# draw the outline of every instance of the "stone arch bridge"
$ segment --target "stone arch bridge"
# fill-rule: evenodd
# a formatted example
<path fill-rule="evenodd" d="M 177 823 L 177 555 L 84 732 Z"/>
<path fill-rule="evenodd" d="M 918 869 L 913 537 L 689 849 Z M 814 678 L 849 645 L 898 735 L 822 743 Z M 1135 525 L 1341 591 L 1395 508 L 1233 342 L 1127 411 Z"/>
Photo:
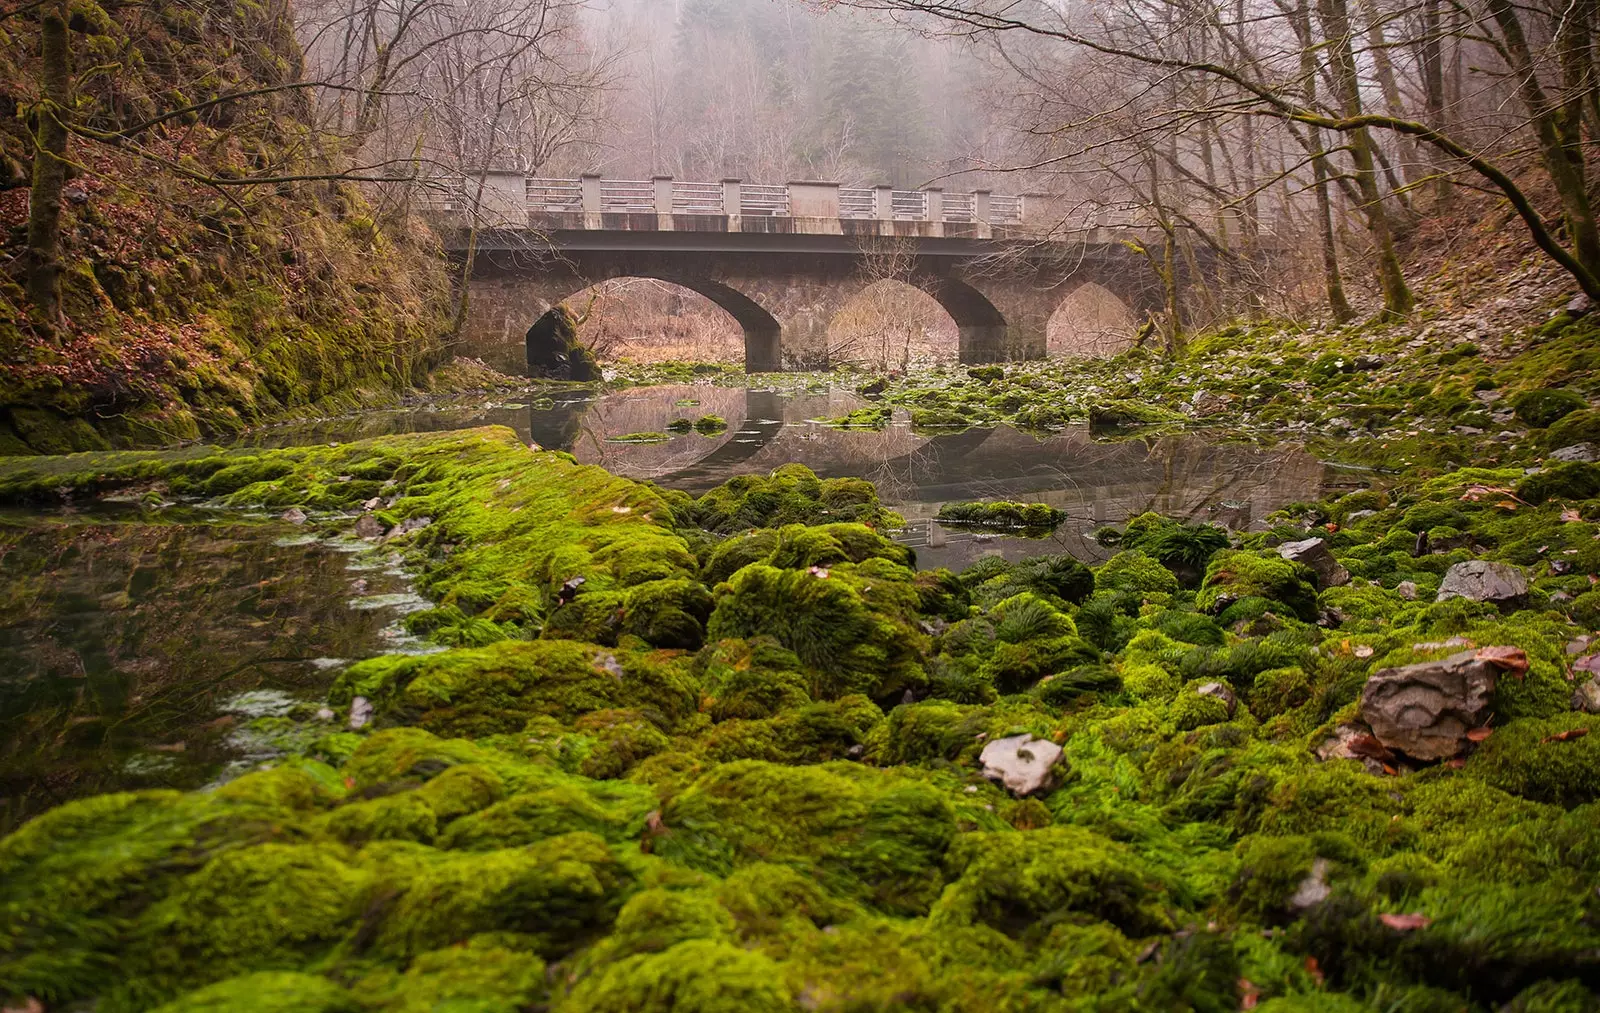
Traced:
<path fill-rule="evenodd" d="M 525 372 L 524 334 L 544 312 L 587 287 L 616 278 L 657 279 L 697 292 L 728 312 L 744 330 L 747 371 L 827 368 L 829 322 L 849 301 L 880 279 L 898 280 L 926 292 L 948 312 L 959 329 L 959 361 L 973 364 L 1045 357 L 1047 327 L 1054 310 L 1076 289 L 1092 281 L 1118 297 L 1137 318 L 1161 310 L 1163 287 L 1148 258 L 1108 229 L 1085 229 L 1069 241 L 1041 239 L 1028 232 L 1028 198 L 875 188 L 855 190 L 824 182 L 755 187 L 732 180 L 703 185 L 658 177 L 649 181 L 541 180 L 508 173 L 490 173 L 477 200 L 441 198 L 431 206 L 453 253 L 461 254 L 471 236 L 476 248 L 461 350 L 509 372 Z"/>

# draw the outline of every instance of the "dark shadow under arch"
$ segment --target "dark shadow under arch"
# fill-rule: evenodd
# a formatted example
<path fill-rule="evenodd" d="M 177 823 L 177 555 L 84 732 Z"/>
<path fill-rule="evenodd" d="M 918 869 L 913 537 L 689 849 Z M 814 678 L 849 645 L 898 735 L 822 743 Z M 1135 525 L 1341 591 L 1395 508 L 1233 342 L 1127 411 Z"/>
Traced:
<path fill-rule="evenodd" d="M 1008 325 L 1004 316 L 984 294 L 966 282 L 943 276 L 913 278 L 910 283 L 931 295 L 956 322 L 959 335 L 959 361 L 963 364 L 977 364 L 1004 361 L 1010 358 L 1007 339 Z"/>

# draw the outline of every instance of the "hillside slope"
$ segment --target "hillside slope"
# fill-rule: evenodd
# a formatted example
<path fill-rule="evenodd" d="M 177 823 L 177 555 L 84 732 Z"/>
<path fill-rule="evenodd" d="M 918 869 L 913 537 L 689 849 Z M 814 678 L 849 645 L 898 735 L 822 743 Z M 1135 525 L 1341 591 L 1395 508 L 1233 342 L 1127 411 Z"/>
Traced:
<path fill-rule="evenodd" d="M 224 432 L 318 403 L 372 401 L 413 383 L 439 354 L 448 323 L 449 278 L 425 228 L 338 176 L 338 148 L 312 128 L 304 91 L 283 90 L 205 105 L 216 98 L 280 87 L 298 80 L 301 58 L 285 3 L 193 4 L 159 0 L 132 6 L 71 0 L 68 9 L 73 134 L 61 221 L 63 314 L 56 322 L 29 301 L 23 281 L 29 198 L 42 89 L 40 7 L 0 18 L 0 226 L 7 236 L 0 285 L 0 453 L 54 452 L 162 442 Z M 113 144 L 86 136 L 89 131 L 110 135 L 196 105 L 203 107 Z M 286 180 L 267 186 L 216 185 L 199 180 L 249 176 Z"/>

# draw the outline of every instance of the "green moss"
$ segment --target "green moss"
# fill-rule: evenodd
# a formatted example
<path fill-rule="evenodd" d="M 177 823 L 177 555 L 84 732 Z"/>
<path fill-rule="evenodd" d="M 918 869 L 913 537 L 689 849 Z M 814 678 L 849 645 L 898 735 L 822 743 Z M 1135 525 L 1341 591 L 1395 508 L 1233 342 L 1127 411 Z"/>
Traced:
<path fill-rule="evenodd" d="M 926 639 L 910 625 L 917 598 L 910 571 L 885 562 L 883 567 L 840 565 L 830 569 L 785 570 L 764 564 L 747 565 L 717 589 L 717 604 L 707 628 L 712 639 L 771 636 L 820 677 L 811 694 L 822 699 L 858 690 L 879 697 L 925 682 L 921 661 Z"/>
<path fill-rule="evenodd" d="M 1118 553 L 1095 571 L 1095 586 L 1097 590 L 1125 590 L 1139 594 L 1159 593 L 1170 594 L 1179 590 L 1179 581 L 1173 573 L 1153 558 L 1138 550 L 1126 550 Z"/>
<path fill-rule="evenodd" d="M 265 971 L 236 977 L 196 990 L 157 1008 L 157 1013 L 227 1013 L 246 1008 L 267 1013 L 357 1013 L 362 1007 L 348 990 L 323 977 L 290 971 Z"/>
<path fill-rule="evenodd" d="M 541 954 L 550 957 L 568 953 L 608 929 L 634 883 L 634 875 L 616 859 L 600 836 L 579 832 L 542 840 L 526 847 L 442 856 L 415 869 L 397 900 L 386 910 L 373 944 L 377 953 L 398 957 L 415 956 L 491 932 L 519 933 L 534 939 Z"/>
<path fill-rule="evenodd" d="M 1132 937 L 1160 932 L 1172 926 L 1166 909 L 1167 886 L 1159 872 L 1124 847 L 1081 828 L 1057 826 L 1020 834 L 979 833 L 963 835 L 952 848 L 949 866 L 953 881 L 934 907 L 929 919 L 934 927 L 984 925 L 1010 936 L 1026 939 L 1042 934 L 1054 917 L 1075 911 L 1108 922 Z"/>
<path fill-rule="evenodd" d="M 793 999 L 772 959 L 719 941 L 689 940 L 657 953 L 629 956 L 579 984 L 561 1007 L 573 1011 L 631 1010 L 640 1013 L 787 1013 L 795 1008 Z"/>
<path fill-rule="evenodd" d="M 1600 737 L 1589 734 L 1593 722 L 1588 715 L 1571 714 L 1542 719 L 1524 718 L 1495 729 L 1468 762 L 1466 772 L 1498 788 L 1532 800 L 1568 806 L 1600 801 Z"/>
<path fill-rule="evenodd" d="M 1575 411 L 1586 409 L 1590 406 L 1585 398 L 1573 391 L 1562 389 L 1527 390 L 1515 396 L 1511 402 L 1512 409 L 1519 420 L 1534 428 L 1545 428 Z"/>
<path fill-rule="evenodd" d="M 344 805 L 329 814 L 324 824 L 327 833 L 345 842 L 358 845 L 373 840 L 406 840 L 429 844 L 437 832 L 439 817 L 428 801 L 414 793 L 405 793 Z"/>
<path fill-rule="evenodd" d="M 1216 554 L 1207 568 L 1204 581 L 1196 600 L 1196 607 L 1208 612 L 1220 612 L 1231 604 L 1247 597 L 1257 597 L 1280 603 L 1300 618 L 1309 621 L 1316 616 L 1315 577 L 1307 567 L 1283 559 L 1275 554 L 1268 556 L 1239 551 L 1224 551 Z"/>
<path fill-rule="evenodd" d="M 768 476 L 739 476 L 698 498 L 691 512 L 694 523 L 710 531 L 729 534 L 752 528 L 844 521 L 864 523 L 878 529 L 900 525 L 904 520 L 881 505 L 873 485 L 859 479 L 846 478 L 822 480 L 802 465 L 792 464 L 778 468 Z"/>
<path fill-rule="evenodd" d="M 530 718 L 548 715 L 569 722 L 588 712 L 621 707 L 651 708 L 670 723 L 696 711 L 697 694 L 688 672 L 689 660 L 671 652 L 613 651 L 567 640 L 508 642 L 426 656 L 383 656 L 353 665 L 342 672 L 328 696 L 335 707 L 346 707 L 357 695 L 372 701 L 380 722 L 409 722 L 438 734 L 486 735 L 520 730 Z"/>
<path fill-rule="evenodd" d="M 1066 518 L 1066 513 L 1046 504 L 1038 503 L 1026 504 L 1007 501 L 975 501 L 942 504 L 935 519 L 950 525 L 1011 529 L 1042 535 L 1054 531 Z"/>

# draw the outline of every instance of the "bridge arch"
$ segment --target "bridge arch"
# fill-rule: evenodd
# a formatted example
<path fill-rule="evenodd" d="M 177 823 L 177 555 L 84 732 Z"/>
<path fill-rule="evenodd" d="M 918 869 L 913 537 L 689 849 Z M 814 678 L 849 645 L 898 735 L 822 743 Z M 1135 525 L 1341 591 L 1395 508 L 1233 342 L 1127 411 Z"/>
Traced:
<path fill-rule="evenodd" d="M 1051 312 L 1046 329 L 1047 350 L 1050 356 L 1097 358 L 1113 356 L 1132 347 L 1138 325 L 1134 310 L 1122 297 L 1095 281 L 1084 281 L 1066 294 Z"/>
<path fill-rule="evenodd" d="M 748 372 L 775 371 L 781 367 L 780 339 L 781 325 L 771 313 L 748 296 L 724 283 L 707 278 L 667 271 L 632 271 L 596 280 L 578 279 L 568 282 L 566 294 L 550 299 L 551 305 L 566 303 L 571 306 L 577 294 L 606 282 L 631 278 L 649 279 L 681 287 L 704 297 L 730 315 L 744 333 L 745 368 Z"/>
<path fill-rule="evenodd" d="M 913 360 L 956 361 L 959 352 L 958 326 L 945 308 L 929 293 L 911 282 L 887 277 L 871 281 L 847 297 L 827 322 L 828 364 L 852 363 L 872 369 L 902 369 Z"/>
<path fill-rule="evenodd" d="M 971 283 L 949 276 L 935 276 L 920 279 L 915 283 L 935 299 L 951 316 L 958 328 L 959 361 L 964 364 L 980 364 L 1023 357 L 1014 354 L 1008 339 L 1010 328 L 1006 317 L 990 298 Z"/>

